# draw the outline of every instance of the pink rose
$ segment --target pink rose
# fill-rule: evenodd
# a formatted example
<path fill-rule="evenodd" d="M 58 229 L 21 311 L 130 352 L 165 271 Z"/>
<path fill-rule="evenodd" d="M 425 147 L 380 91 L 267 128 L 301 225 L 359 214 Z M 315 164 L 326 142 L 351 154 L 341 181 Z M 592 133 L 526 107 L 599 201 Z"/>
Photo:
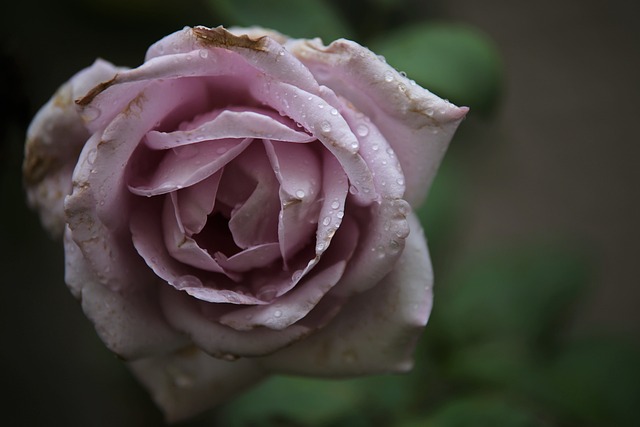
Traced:
<path fill-rule="evenodd" d="M 125 360 L 171 420 L 181 419 L 215 404 L 272 373 L 336 377 L 408 370 L 412 365 L 412 349 L 430 313 L 432 274 L 425 239 L 412 209 L 422 202 L 454 131 L 467 111 L 435 96 L 402 75 L 364 47 L 343 39 L 325 46 L 318 40 L 299 40 L 261 29 L 227 31 L 223 28 L 194 27 L 173 33 L 150 47 L 143 65 L 134 69 L 117 68 L 101 59 L 71 78 L 40 111 L 29 128 L 24 169 L 29 200 L 50 232 L 64 235 L 66 266 L 65 280 L 106 345 Z"/>

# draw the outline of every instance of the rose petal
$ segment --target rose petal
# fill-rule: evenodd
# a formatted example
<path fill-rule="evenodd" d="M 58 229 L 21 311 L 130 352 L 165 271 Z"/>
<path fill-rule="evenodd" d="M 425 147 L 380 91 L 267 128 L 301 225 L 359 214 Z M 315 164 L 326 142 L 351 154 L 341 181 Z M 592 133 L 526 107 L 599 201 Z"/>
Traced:
<path fill-rule="evenodd" d="M 305 133 L 294 130 L 280 122 L 266 115 L 253 111 L 235 111 L 225 110 L 211 120 L 193 129 L 185 131 L 164 132 L 152 131 L 147 134 L 146 143 L 151 149 L 165 149 L 177 147 L 202 141 L 231 138 L 249 138 L 296 142 L 309 142 L 316 139 Z"/>
<path fill-rule="evenodd" d="M 334 154 L 344 169 L 349 178 L 353 189 L 352 193 L 354 200 L 364 205 L 370 204 L 376 199 L 376 195 L 371 171 L 358 153 L 359 143 L 346 121 L 338 114 L 331 114 L 335 107 L 316 95 L 304 91 L 299 88 L 280 82 L 262 81 L 254 81 L 251 87 L 251 93 L 256 99 L 269 105 L 278 111 L 299 123 L 314 134 L 330 152 Z"/>
<path fill-rule="evenodd" d="M 179 213 L 181 221 L 187 235 L 191 236 L 201 232 L 207 222 L 208 215 L 212 213 L 215 205 L 215 201 L 222 173 L 218 172 L 198 183 L 177 191 L 178 197 Z"/>
<path fill-rule="evenodd" d="M 167 151 L 154 173 L 146 182 L 140 183 L 142 177 L 134 176 L 128 188 L 133 194 L 148 196 L 154 196 L 168 193 L 196 184 L 217 172 L 246 149 L 252 143 L 253 139 L 247 138 L 243 140 L 229 139 L 210 141 L 192 145 L 180 146 Z"/>
<path fill-rule="evenodd" d="M 334 319 L 324 328 L 308 338 L 278 352 L 256 361 L 270 372 L 297 375 L 332 376 L 344 376 L 393 372 L 405 372 L 413 366 L 412 355 L 417 339 L 428 319 L 432 302 L 432 272 L 427 247 L 417 218 L 412 214 L 410 218 L 412 231 L 407 241 L 407 245 L 396 268 L 371 290 L 351 299 Z"/>
<path fill-rule="evenodd" d="M 260 326 L 266 327 L 270 329 L 283 330 L 306 316 L 333 287 L 342 277 L 346 265 L 349 261 L 358 241 L 358 231 L 356 225 L 347 219 L 336 236 L 334 244 L 311 273 L 301 280 L 295 287 L 285 294 L 276 298 L 271 304 L 261 306 L 241 308 L 222 316 L 219 321 L 224 324 L 238 330 L 250 330 Z"/>
<path fill-rule="evenodd" d="M 215 258 L 219 264 L 226 270 L 236 272 L 246 272 L 258 268 L 265 267 L 279 259 L 281 254 L 279 243 L 268 243 L 251 247 L 233 255 L 227 258 L 222 252 L 215 253 Z"/>
<path fill-rule="evenodd" d="M 400 161 L 406 182 L 406 199 L 413 206 L 418 206 L 425 198 L 431 182 L 455 130 L 468 110 L 466 107 L 457 107 L 422 88 L 399 73 L 366 48 L 347 40 L 338 40 L 325 47 L 317 40 L 292 40 L 285 45 L 288 49 L 310 68 L 320 83 L 329 87 L 349 101 L 360 111 L 372 119 L 390 144 Z"/>
<path fill-rule="evenodd" d="M 151 394 L 155 402 L 163 410 L 167 423 L 178 422 L 195 415 L 213 406 L 224 402 L 263 379 L 265 374 L 252 360 L 246 359 L 230 361 L 216 359 L 190 346 L 189 348 L 163 356 L 139 360 L 128 364 L 132 372 Z"/>
<path fill-rule="evenodd" d="M 134 286 L 143 279 L 139 276 L 148 274 L 132 247 L 128 233 L 128 210 L 134 196 L 126 189 L 125 174 L 129 159 L 143 137 L 155 124 L 159 118 L 173 114 L 177 110 L 190 110 L 205 101 L 199 85 L 185 79 L 155 83 L 137 96 L 135 100 L 102 133 L 98 132 L 87 142 L 80 155 L 73 177 L 73 191 L 65 200 L 65 211 L 76 242 L 86 255 L 96 272 L 111 270 L 104 278 L 106 285 L 115 290 L 128 286 Z M 109 252 L 105 252 L 104 248 L 109 248 Z"/>
<path fill-rule="evenodd" d="M 122 293 L 115 292 L 102 285 L 91 269 L 80 249 L 72 239 L 71 231 L 67 228 L 64 239 L 65 253 L 65 280 L 75 297 L 80 300 L 85 314 L 93 323 L 99 336 L 108 348 L 122 358 L 131 360 L 177 349 L 188 343 L 187 337 L 171 328 L 166 322 L 158 304 L 158 296 L 154 286 L 148 286 Z"/>
<path fill-rule="evenodd" d="M 316 324 L 312 327 L 304 324 L 295 324 L 281 331 L 262 328 L 246 331 L 237 331 L 232 328 L 208 319 L 198 307 L 198 300 L 168 287 L 160 289 L 161 295 L 161 303 L 167 320 L 176 330 L 181 331 L 188 335 L 197 346 L 207 353 L 216 357 L 253 357 L 266 355 L 282 348 L 297 340 L 302 339 L 313 331 L 315 327 L 319 327 L 321 323 Z"/>
<path fill-rule="evenodd" d="M 315 203 L 320 189 L 319 185 L 321 180 L 319 161 L 313 148 L 307 145 L 301 145 L 265 140 L 264 144 L 266 152 L 280 186 L 279 194 L 281 205 L 278 227 L 278 240 L 280 244 L 282 257 L 286 266 L 289 259 L 303 246 L 308 243 L 315 227 L 319 205 Z"/>
<path fill-rule="evenodd" d="M 168 252 L 175 259 L 187 265 L 207 271 L 213 272 L 224 273 L 224 270 L 205 249 L 201 248 L 195 240 L 187 235 L 181 221 L 178 208 L 178 195 L 175 193 L 171 193 L 166 198 L 165 196 L 162 218 L 164 242 Z"/>
<path fill-rule="evenodd" d="M 103 60 L 97 60 L 89 67 L 81 71 L 60 87 L 53 97 L 40 109 L 32 121 L 27 132 L 23 170 L 29 204 L 39 212 L 42 224 L 53 236 L 61 236 L 64 228 L 65 220 L 63 199 L 71 192 L 71 177 L 76 161 L 84 143 L 90 136 L 74 102 L 75 97 L 117 72 L 118 68 Z"/>

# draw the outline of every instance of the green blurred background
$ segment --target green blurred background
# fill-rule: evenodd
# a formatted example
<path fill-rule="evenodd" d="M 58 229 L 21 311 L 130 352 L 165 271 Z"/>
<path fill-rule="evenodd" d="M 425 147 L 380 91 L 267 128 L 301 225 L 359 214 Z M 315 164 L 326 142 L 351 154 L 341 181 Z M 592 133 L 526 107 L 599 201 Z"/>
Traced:
<path fill-rule="evenodd" d="M 31 117 L 61 83 L 99 56 L 119 65 L 140 65 L 147 45 L 186 25 L 264 25 L 298 37 L 351 38 L 385 56 L 388 62 L 443 97 L 472 108 L 453 143 L 421 215 L 429 237 L 436 275 L 435 309 L 419 347 L 413 373 L 338 382 L 276 377 L 239 399 L 181 425 L 258 426 L 637 426 L 640 403 L 640 290 L 637 272 L 640 209 L 636 96 L 640 93 L 638 5 L 634 1 L 544 0 L 533 2 L 454 0 L 313 0 L 98 0 L 6 1 L 0 7 L 0 139 L 0 207 L 0 264 L 3 270 L 0 303 L 2 390 L 3 425 L 128 426 L 162 426 L 162 416 L 121 363 L 104 348 L 63 283 L 62 245 L 49 239 L 25 205 L 20 176 L 24 132 Z"/>

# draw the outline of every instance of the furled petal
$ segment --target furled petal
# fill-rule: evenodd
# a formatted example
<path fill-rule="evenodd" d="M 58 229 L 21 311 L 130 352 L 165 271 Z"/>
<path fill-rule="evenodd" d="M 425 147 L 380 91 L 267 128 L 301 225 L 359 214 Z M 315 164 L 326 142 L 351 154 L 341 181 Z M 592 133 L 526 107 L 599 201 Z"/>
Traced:
<path fill-rule="evenodd" d="M 234 272 L 246 272 L 253 269 L 265 267 L 269 265 L 280 258 L 280 248 L 278 243 L 267 243 L 248 248 L 228 258 L 220 252 L 216 253 L 216 261 L 226 270 Z"/>
<path fill-rule="evenodd" d="M 340 227 L 344 217 L 346 199 L 348 191 L 348 181 L 347 177 L 336 158 L 332 154 L 325 150 L 322 155 L 323 161 L 322 188 L 323 199 L 318 218 L 316 234 L 316 256 L 320 256 L 325 250 L 329 248 L 332 238 Z"/>
<path fill-rule="evenodd" d="M 208 178 L 193 185 L 177 191 L 178 197 L 179 212 L 185 232 L 190 236 L 201 232 L 207 222 L 208 216 L 213 210 L 222 173 L 220 172 L 212 175 Z"/>
<path fill-rule="evenodd" d="M 172 193 L 165 197 L 162 215 L 164 242 L 168 252 L 175 259 L 185 264 L 202 270 L 223 273 L 224 271 L 207 251 L 199 246 L 194 239 L 187 235 L 179 215 L 178 202 L 176 193 Z"/>
<path fill-rule="evenodd" d="M 177 349 L 188 343 L 187 337 L 171 328 L 166 322 L 158 304 L 158 297 L 155 287 L 155 282 L 147 286 L 121 293 L 113 291 L 101 284 L 91 269 L 82 253 L 71 237 L 71 231 L 67 228 L 64 239 L 65 251 L 65 280 L 75 297 L 80 300 L 84 313 L 93 323 L 99 336 L 109 349 L 122 358 L 131 360 Z"/>
<path fill-rule="evenodd" d="M 333 287 L 341 278 L 355 248 L 358 241 L 358 230 L 354 223 L 347 219 L 335 237 L 335 243 L 323 257 L 313 271 L 301 280 L 302 274 L 297 279 L 301 281 L 287 293 L 276 298 L 271 304 L 259 306 L 242 308 L 231 312 L 221 317 L 219 322 L 239 330 L 250 330 L 261 326 L 277 330 L 283 330 L 306 316 Z"/>
<path fill-rule="evenodd" d="M 405 176 L 407 189 L 405 199 L 416 207 L 423 201 L 440 162 L 456 128 L 468 110 L 466 107 L 459 108 L 420 87 L 399 73 L 366 48 L 347 40 L 338 40 L 325 47 L 317 40 L 291 40 L 285 46 L 310 68 L 320 83 L 329 87 L 353 104 L 360 111 L 373 120 L 398 157 Z"/>
<path fill-rule="evenodd" d="M 57 90 L 54 96 L 40 109 L 29 126 L 27 133 L 23 170 L 29 204 L 39 212 L 43 225 L 52 235 L 61 236 L 64 228 L 65 218 L 63 206 L 64 197 L 71 192 L 71 176 L 80 152 L 89 135 L 74 103 L 75 98 L 106 78 L 116 73 L 118 69 L 107 61 L 97 60 L 94 64 L 78 73 Z"/>
<path fill-rule="evenodd" d="M 163 411 L 168 423 L 178 422 L 228 400 L 248 387 L 262 380 L 265 374 L 251 359 L 231 361 L 215 359 L 192 346 L 182 350 L 162 356 L 139 360 L 127 364 L 137 378 L 150 392 L 154 400 Z"/>
<path fill-rule="evenodd" d="M 432 305 L 432 272 L 427 247 L 418 221 L 413 213 L 410 217 L 412 230 L 405 249 L 396 268 L 371 290 L 351 299 L 334 319 L 324 328 L 306 339 L 278 352 L 258 360 L 259 364 L 271 372 L 298 375 L 333 376 L 345 376 L 391 372 L 405 372 L 413 366 L 412 353 L 419 335 L 427 321 Z"/>
<path fill-rule="evenodd" d="M 278 239 L 285 264 L 303 246 L 308 243 L 316 225 L 319 205 L 315 203 L 320 190 L 321 173 L 319 160 L 313 148 L 307 145 L 302 145 L 266 140 L 264 144 L 267 155 L 280 185 L 279 193 L 281 205 L 278 228 Z"/>
<path fill-rule="evenodd" d="M 152 176 L 145 182 L 142 177 L 134 177 L 129 186 L 131 192 L 138 195 L 151 196 L 169 193 L 195 184 L 209 177 L 220 170 L 227 164 L 241 153 L 252 143 L 253 139 L 247 138 L 243 140 L 231 139 L 209 141 L 193 145 L 180 146 L 171 150 L 167 150 L 165 155 Z"/>
<path fill-rule="evenodd" d="M 202 303 L 186 294 L 174 290 L 168 287 L 160 289 L 162 307 L 168 322 L 177 330 L 184 332 L 201 349 L 211 355 L 221 358 L 254 357 L 269 354 L 305 337 L 322 325 L 334 314 L 334 308 L 339 308 L 338 303 L 323 310 L 328 313 L 327 319 L 322 321 L 314 320 L 310 326 L 300 322 L 280 331 L 263 328 L 257 328 L 252 330 L 240 331 L 208 319 L 197 306 Z M 327 298 L 329 303 L 335 300 Z"/>
<path fill-rule="evenodd" d="M 161 82 L 157 82 L 138 95 L 125 111 L 119 114 L 105 130 L 94 134 L 81 152 L 73 177 L 73 191 L 65 200 L 65 211 L 76 242 L 87 256 L 95 271 L 100 272 L 110 270 L 103 283 L 115 290 L 135 285 L 147 270 L 135 254 L 128 235 L 129 207 L 135 197 L 128 191 L 125 180 L 128 162 L 145 134 L 154 127 L 158 119 L 173 114 L 187 112 L 192 108 L 200 108 L 206 100 L 201 92 L 201 86 L 184 79 Z M 109 248 L 108 253 L 103 248 Z"/>
<path fill-rule="evenodd" d="M 358 153 L 359 145 L 358 140 L 347 123 L 337 112 L 336 108 L 320 97 L 285 83 L 273 81 L 263 82 L 259 81 L 252 82 L 251 93 L 256 99 L 269 105 L 281 113 L 289 117 L 307 129 L 317 137 L 329 151 L 335 155 L 347 174 L 353 188 L 353 199 L 363 205 L 369 204 L 376 199 L 371 171 Z"/>
<path fill-rule="evenodd" d="M 231 138 L 241 138 L 268 139 L 280 141 L 299 142 L 309 142 L 315 140 L 315 138 L 303 132 L 299 132 L 268 116 L 255 111 L 237 111 L 225 110 L 211 120 L 193 129 L 184 131 L 165 132 L 152 131 L 147 134 L 146 143 L 152 149 L 167 149 L 202 141 Z"/>

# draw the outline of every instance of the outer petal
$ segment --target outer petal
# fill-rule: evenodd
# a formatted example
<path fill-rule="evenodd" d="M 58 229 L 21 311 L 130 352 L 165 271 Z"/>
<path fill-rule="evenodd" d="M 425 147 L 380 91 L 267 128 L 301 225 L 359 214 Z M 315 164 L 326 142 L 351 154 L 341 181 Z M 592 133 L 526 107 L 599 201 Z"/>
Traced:
<path fill-rule="evenodd" d="M 71 192 L 71 176 L 79 154 L 89 134 L 73 100 L 104 79 L 114 74 L 118 69 L 106 61 L 97 60 L 93 65 L 75 75 L 57 91 L 55 95 L 40 109 L 28 129 L 23 169 L 29 204 L 39 211 L 42 223 L 51 234 L 60 236 L 64 228 L 64 220 L 63 201 L 65 196 Z"/>
<path fill-rule="evenodd" d="M 422 88 L 399 73 L 366 48 L 347 40 L 338 40 L 325 47 L 317 40 L 293 40 L 284 45 L 310 68 L 319 82 L 329 87 L 346 99 L 372 120 L 391 145 L 399 159 L 406 179 L 406 200 L 415 207 L 423 201 L 440 162 L 456 128 L 469 109 L 465 107 L 459 108 Z"/>
<path fill-rule="evenodd" d="M 138 289 L 125 293 L 116 293 L 99 283 L 80 250 L 72 239 L 70 230 L 67 228 L 64 241 L 65 247 L 65 280 L 75 297 L 80 300 L 85 314 L 94 324 L 98 335 L 110 350 L 124 359 L 135 359 L 169 351 L 185 346 L 188 342 L 186 336 L 172 329 L 166 322 L 160 309 L 156 290 L 151 287 L 144 289 Z"/>
<path fill-rule="evenodd" d="M 314 335 L 287 348 L 259 360 L 258 364 L 275 373 L 337 377 L 388 372 L 405 372 L 412 367 L 412 354 L 417 339 L 428 319 L 432 303 L 432 287 L 433 277 L 427 247 L 417 218 L 411 214 L 410 221 L 412 230 L 403 253 L 395 269 L 371 290 L 353 298 L 327 326 Z"/>
<path fill-rule="evenodd" d="M 167 422 L 176 422 L 185 419 L 230 399 L 248 387 L 258 382 L 264 378 L 265 374 L 254 362 L 248 359 L 233 361 L 226 361 L 213 358 L 192 347 L 169 355 L 140 360 L 129 363 L 129 367 L 137 378 L 150 392 L 154 400 L 163 411 Z"/>

